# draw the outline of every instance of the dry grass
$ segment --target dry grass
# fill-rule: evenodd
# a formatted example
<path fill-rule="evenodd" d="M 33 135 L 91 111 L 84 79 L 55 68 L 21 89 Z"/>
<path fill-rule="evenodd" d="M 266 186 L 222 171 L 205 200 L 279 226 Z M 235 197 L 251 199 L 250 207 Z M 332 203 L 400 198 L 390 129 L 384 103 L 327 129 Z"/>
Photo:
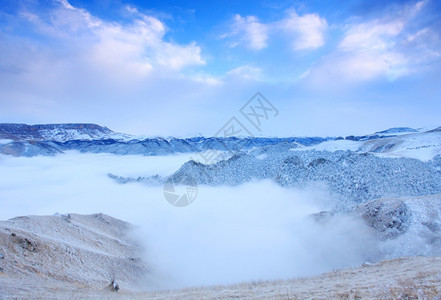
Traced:
<path fill-rule="evenodd" d="M 349 299 L 441 299 L 441 257 L 410 257 L 386 261 L 368 266 L 336 271 L 318 276 L 288 280 L 264 281 L 256 281 L 240 283 L 232 285 L 223 285 L 206 287 L 184 288 L 186 289 L 143 292 L 133 292 L 123 288 L 117 293 L 103 289 L 85 289 L 77 286 L 63 285 L 35 289 L 31 289 L 33 283 L 28 283 L 27 289 L 22 289 L 19 294 L 11 295 L 14 299 L 28 299 L 32 297 L 66 299 L 214 299 Z M 0 291 L 2 288 L 2 282 L 0 282 Z"/>
<path fill-rule="evenodd" d="M 402 299 L 406 300 L 423 299 L 441 299 L 439 288 L 432 284 L 428 284 L 421 281 L 415 278 L 415 280 L 410 279 L 400 280 L 397 281 L 397 285 L 389 288 L 389 291 L 386 292 L 384 296 L 391 299 Z"/>

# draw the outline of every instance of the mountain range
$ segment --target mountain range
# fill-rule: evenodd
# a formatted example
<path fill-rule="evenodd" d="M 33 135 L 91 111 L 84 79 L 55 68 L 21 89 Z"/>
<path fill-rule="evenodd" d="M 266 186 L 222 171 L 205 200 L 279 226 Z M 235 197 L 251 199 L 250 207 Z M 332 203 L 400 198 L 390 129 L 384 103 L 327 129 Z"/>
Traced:
<path fill-rule="evenodd" d="M 170 182 L 183 185 L 234 186 L 252 181 L 269 180 L 288 189 L 302 189 L 325 185 L 336 206 L 309 216 L 315 222 L 330 227 L 346 218 L 362 219 L 376 238 L 379 253 L 372 257 L 372 261 L 406 256 L 427 255 L 441 255 L 441 127 L 433 129 L 393 128 L 370 134 L 344 137 L 206 137 L 180 138 L 142 137 L 119 133 L 95 124 L 52 124 L 46 125 L 0 124 L 0 154 L 21 157 L 64 155 L 68 150 L 84 153 L 109 153 L 117 155 L 168 155 L 187 152 L 193 157 L 165 177 L 154 174 L 142 173 L 135 177 L 125 177 L 118 174 L 108 174 L 109 180 L 121 184 L 161 185 Z M 131 286 L 142 276 L 151 276 L 151 265 L 140 258 L 137 245 L 127 235 L 131 225 L 102 214 L 85 216 L 72 214 L 41 217 L 33 216 L 16 218 L 0 223 L 0 238 L 5 241 L 0 249 L 0 275 L 9 274 L 5 285 L 9 294 L 19 294 L 15 287 L 22 278 L 29 278 L 32 283 L 23 293 L 47 292 L 39 286 L 50 279 L 53 286 L 66 286 L 73 290 L 80 284 L 90 289 L 101 289 L 113 283 L 113 270 L 118 270 L 118 281 L 124 289 Z M 357 274 L 363 274 L 372 266 L 368 262 Z M 381 269 L 375 277 L 386 274 L 389 270 Z M 52 258 L 64 263 L 51 263 Z M 424 262 L 419 267 L 423 271 Z"/>
<path fill-rule="evenodd" d="M 135 178 L 127 178 L 109 173 L 110 178 L 120 183 L 139 182 L 147 184 L 161 184 L 171 180 L 176 184 L 188 184 L 195 181 L 200 184 L 215 185 L 236 185 L 254 180 L 271 180 L 283 186 L 300 188 L 308 186 L 312 183 L 325 183 L 334 194 L 342 199 L 341 203 L 361 203 L 365 201 L 382 197 L 420 196 L 441 193 L 441 128 L 420 130 L 407 127 L 393 128 L 367 135 L 340 137 L 204 137 L 182 138 L 138 137 L 126 134 L 116 133 L 109 129 L 95 124 L 52 124 L 46 125 L 0 124 L 0 153 L 16 156 L 54 155 L 73 150 L 85 153 L 110 153 L 120 155 L 168 155 L 178 153 L 192 153 L 195 158 L 186 162 L 177 170 L 165 178 L 152 174 L 140 174 Z"/>
<path fill-rule="evenodd" d="M 430 152 L 427 157 L 433 157 L 439 153 L 439 134 L 441 127 L 431 130 L 421 130 L 405 127 L 393 128 L 371 134 L 355 136 L 339 137 L 286 137 L 282 138 L 264 137 L 204 137 L 200 136 L 191 138 L 157 137 L 142 137 L 118 133 L 100 125 L 79 123 L 73 124 L 58 124 L 32 125 L 8 123 L 0 123 L 0 153 L 15 156 L 33 156 L 40 155 L 49 156 L 72 150 L 90 153 L 111 153 L 121 155 L 135 154 L 148 155 L 164 155 L 176 153 L 202 152 L 209 150 L 216 150 L 230 152 L 237 152 L 261 147 L 272 146 L 285 149 L 300 148 L 330 151 L 337 150 L 347 150 L 379 153 L 404 152 L 414 152 L 418 154 Z M 424 148 L 424 151 L 414 151 L 415 147 Z M 402 153 L 398 155 L 406 157 L 406 153 Z"/>

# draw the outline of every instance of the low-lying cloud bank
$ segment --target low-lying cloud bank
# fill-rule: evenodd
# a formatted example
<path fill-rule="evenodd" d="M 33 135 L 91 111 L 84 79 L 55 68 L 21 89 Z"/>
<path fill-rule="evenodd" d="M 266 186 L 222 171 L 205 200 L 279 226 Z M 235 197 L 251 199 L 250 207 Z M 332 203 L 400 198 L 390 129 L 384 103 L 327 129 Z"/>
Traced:
<path fill-rule="evenodd" d="M 270 181 L 251 182 L 234 187 L 226 186 L 209 187 L 199 186 L 197 200 L 185 208 L 172 207 L 164 198 L 162 186 L 150 186 L 134 183 L 122 185 L 107 177 L 108 172 L 126 176 L 169 175 L 190 157 L 185 155 L 163 157 L 119 156 L 104 154 L 88 154 L 70 153 L 53 157 L 17 158 L 0 156 L 0 218 L 5 219 L 20 215 L 66 213 L 88 214 L 101 212 L 132 223 L 139 227 L 134 237 L 145 246 L 145 259 L 157 267 L 153 271 L 157 280 L 145 284 L 145 288 L 167 288 L 213 284 L 222 284 L 253 280 L 286 278 L 316 274 L 338 268 L 355 265 L 380 257 L 378 241 L 373 237 L 372 230 L 358 218 L 347 216 L 332 218 L 326 222 L 318 222 L 310 215 L 334 207 L 335 203 L 326 188 L 317 186 L 302 190 L 286 189 Z"/>

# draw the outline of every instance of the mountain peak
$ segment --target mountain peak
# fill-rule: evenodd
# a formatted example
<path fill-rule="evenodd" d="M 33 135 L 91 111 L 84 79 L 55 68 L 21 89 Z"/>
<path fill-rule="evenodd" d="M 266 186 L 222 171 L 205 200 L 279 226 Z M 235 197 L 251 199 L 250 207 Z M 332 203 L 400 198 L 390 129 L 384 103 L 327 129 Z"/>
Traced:
<path fill-rule="evenodd" d="M 394 128 L 389 128 L 389 129 L 377 132 L 375 133 L 380 134 L 392 134 L 409 133 L 414 133 L 418 132 L 418 130 L 408 127 L 392 127 Z"/>
<path fill-rule="evenodd" d="M 32 125 L 13 123 L 0 123 L 0 139 L 23 140 L 36 140 L 40 141 L 45 140 L 63 141 L 75 139 L 84 139 L 88 140 L 93 139 L 101 139 L 113 134 L 115 133 L 106 127 L 103 127 L 99 125 L 90 123 L 74 123 L 52 124 L 40 124 Z"/>

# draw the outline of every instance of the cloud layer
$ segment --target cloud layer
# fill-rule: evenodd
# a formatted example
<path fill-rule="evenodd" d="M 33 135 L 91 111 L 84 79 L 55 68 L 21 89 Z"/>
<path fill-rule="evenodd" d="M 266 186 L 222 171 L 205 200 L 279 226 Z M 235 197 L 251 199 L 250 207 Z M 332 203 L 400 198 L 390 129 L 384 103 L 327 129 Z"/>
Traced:
<path fill-rule="evenodd" d="M 341 267 L 360 264 L 376 253 L 369 231 L 364 225 L 355 219 L 343 218 L 323 226 L 313 222 L 309 215 L 334 205 L 326 189 L 316 188 L 312 190 L 288 190 L 267 181 L 250 183 L 236 187 L 213 187 L 199 186 L 198 198 L 190 206 L 183 208 L 172 207 L 164 198 L 162 187 L 152 187 L 135 184 L 120 185 L 106 176 L 108 172 L 125 176 L 149 175 L 170 173 L 186 159 L 185 155 L 166 157 L 120 156 L 102 154 L 98 155 L 72 153 L 53 157 L 17 158 L 0 156 L 0 205 L 4 208 L 0 213 L 0 219 L 32 214 L 76 213 L 87 214 L 102 212 L 135 224 L 138 228 L 135 238 L 146 247 L 145 259 L 156 267 L 152 270 L 155 281 L 146 283 L 142 288 L 167 288 L 213 284 L 222 284 L 263 279 L 276 279 L 315 274 Z"/>

